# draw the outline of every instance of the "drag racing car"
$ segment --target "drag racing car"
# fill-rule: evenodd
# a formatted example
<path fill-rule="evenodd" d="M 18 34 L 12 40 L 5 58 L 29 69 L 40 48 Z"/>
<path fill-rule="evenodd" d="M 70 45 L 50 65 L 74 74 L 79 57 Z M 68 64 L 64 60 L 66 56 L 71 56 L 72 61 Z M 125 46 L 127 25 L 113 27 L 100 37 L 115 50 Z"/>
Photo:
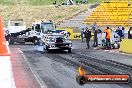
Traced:
<path fill-rule="evenodd" d="M 72 43 L 69 39 L 65 38 L 66 37 L 62 34 L 57 34 L 51 33 L 53 34 L 48 34 L 45 36 L 43 42 L 44 40 L 43 45 L 45 51 L 46 49 L 48 53 L 49 52 L 52 50 L 68 50 L 69 54 L 71 52 L 72 48 Z"/>

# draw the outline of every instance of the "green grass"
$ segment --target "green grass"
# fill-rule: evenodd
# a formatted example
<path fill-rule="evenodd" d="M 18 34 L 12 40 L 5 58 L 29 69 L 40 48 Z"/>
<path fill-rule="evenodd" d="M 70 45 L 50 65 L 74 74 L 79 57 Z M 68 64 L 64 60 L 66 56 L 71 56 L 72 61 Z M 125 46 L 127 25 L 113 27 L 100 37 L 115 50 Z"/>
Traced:
<path fill-rule="evenodd" d="M 34 5 L 52 5 L 53 3 L 53 2 L 57 1 L 57 4 L 62 4 L 60 3 L 68 1 L 66 0 L 0 0 L 0 4 L 7 5 L 21 4 Z M 103 0 L 88 0 L 89 3 L 97 3 Z M 78 1 L 82 1 L 80 0 L 74 0 L 74 2 Z"/>
<path fill-rule="evenodd" d="M 62 4 L 60 3 L 65 2 L 65 0 L 0 0 L 0 4 L 9 5 L 20 4 L 24 4 L 37 5 L 51 5 L 56 1 L 57 1 L 57 4 Z"/>
<path fill-rule="evenodd" d="M 78 12 L 83 11 L 86 9 L 87 9 L 88 5 L 81 5 L 78 7 L 77 5 L 69 6 L 63 6 L 56 8 L 55 6 L 51 5 L 45 5 L 41 6 L 43 5 L 38 6 L 28 5 L 17 5 L 17 8 L 16 5 L 0 5 L 0 12 L 1 10 L 0 16 L 2 16 L 3 20 L 4 26 L 6 26 L 8 20 L 11 19 L 11 20 L 15 19 L 15 20 L 19 19 L 23 19 L 26 23 L 26 25 L 31 26 L 32 22 L 35 21 L 43 20 L 47 20 L 51 19 L 54 23 L 57 23 L 65 19 L 67 19 L 77 14 Z"/>
<path fill-rule="evenodd" d="M 99 3 L 103 0 L 88 0 L 90 4 L 91 3 Z"/>
<path fill-rule="evenodd" d="M 56 1 L 58 5 L 59 4 L 60 4 L 66 0 L 26 0 L 28 1 L 28 4 L 35 5 L 51 5 Z"/>
<path fill-rule="evenodd" d="M 3 5 L 8 4 L 13 5 L 13 4 L 12 0 L 0 0 L 0 4 L 5 4 Z"/>
<path fill-rule="evenodd" d="M 52 5 L 54 1 L 54 2 L 57 1 L 57 4 L 61 4 L 62 2 L 66 2 L 67 0 L 0 0 L 0 4 L 3 4 L 3 5 L 26 4 L 26 5 Z M 93 4 L 93 3 L 100 3 L 101 1 L 105 1 L 105 0 L 88 0 L 88 3 Z M 83 0 L 73 0 L 75 2 L 78 1 L 79 2 Z M 115 1 L 120 1 L 120 0 L 115 0 Z M 130 0 L 131 2 L 132 0 Z M 114 1 L 114 0 L 113 0 Z M 126 1 L 127 1 L 127 0 Z"/>

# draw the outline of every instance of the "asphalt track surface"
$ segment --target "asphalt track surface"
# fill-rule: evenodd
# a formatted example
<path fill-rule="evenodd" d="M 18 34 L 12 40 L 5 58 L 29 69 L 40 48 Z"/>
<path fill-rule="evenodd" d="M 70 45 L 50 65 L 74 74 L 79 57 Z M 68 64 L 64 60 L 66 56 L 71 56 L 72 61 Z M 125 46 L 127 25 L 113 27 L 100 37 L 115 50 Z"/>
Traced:
<path fill-rule="evenodd" d="M 37 51 L 34 45 L 30 44 L 22 45 L 12 45 L 9 47 L 14 48 L 20 48 L 26 57 L 32 68 L 37 74 L 40 78 L 41 82 L 42 80 L 45 86 L 45 83 L 47 87 L 50 88 L 131 88 L 132 84 L 87 84 L 83 86 L 78 85 L 76 81 L 76 71 L 79 65 L 83 66 L 86 69 L 88 74 L 130 74 L 132 77 L 132 55 L 128 55 L 112 52 L 101 50 L 95 50 L 92 48 L 88 49 L 84 49 L 86 48 L 86 44 L 81 42 L 77 40 L 74 40 L 73 43 L 73 48 L 72 53 L 67 53 L 67 51 L 54 51 L 50 53 Z"/>

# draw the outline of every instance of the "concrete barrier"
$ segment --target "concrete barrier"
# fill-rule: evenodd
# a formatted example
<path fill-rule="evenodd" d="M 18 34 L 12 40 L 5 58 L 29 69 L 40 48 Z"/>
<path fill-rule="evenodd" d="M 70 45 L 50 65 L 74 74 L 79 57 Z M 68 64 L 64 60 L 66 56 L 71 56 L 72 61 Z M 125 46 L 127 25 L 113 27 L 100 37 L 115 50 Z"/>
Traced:
<path fill-rule="evenodd" d="M 119 51 L 132 54 L 132 39 L 123 39 L 120 46 Z"/>
<path fill-rule="evenodd" d="M 12 65 L 10 59 L 10 53 L 8 45 L 8 41 L 7 43 L 6 41 L 3 29 L 2 23 L 2 19 L 0 16 L 0 88 L 16 88 L 13 75 L 12 69 Z"/>

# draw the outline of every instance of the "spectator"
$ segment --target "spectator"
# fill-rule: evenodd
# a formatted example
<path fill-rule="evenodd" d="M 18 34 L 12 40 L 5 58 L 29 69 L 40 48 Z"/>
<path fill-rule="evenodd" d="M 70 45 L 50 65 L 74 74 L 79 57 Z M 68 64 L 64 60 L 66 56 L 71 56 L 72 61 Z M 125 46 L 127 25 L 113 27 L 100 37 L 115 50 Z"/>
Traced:
<path fill-rule="evenodd" d="M 82 28 L 81 32 L 81 36 L 82 42 L 84 42 L 84 38 L 85 34 L 84 28 Z"/>
<path fill-rule="evenodd" d="M 96 28 L 96 22 L 95 22 L 92 27 L 93 30 L 97 29 Z"/>
<path fill-rule="evenodd" d="M 10 33 L 9 30 L 5 30 L 4 33 L 5 31 L 5 35 L 6 41 L 9 41 L 10 37 Z"/>
<path fill-rule="evenodd" d="M 116 31 L 120 38 L 120 42 L 121 40 L 121 38 L 123 34 L 122 31 L 122 27 L 118 27 L 118 29 Z"/>
<path fill-rule="evenodd" d="M 125 27 L 122 27 L 122 36 L 124 40 L 124 34 L 125 36 L 124 30 L 125 32 Z"/>
<path fill-rule="evenodd" d="M 87 28 L 86 27 L 85 35 L 87 46 L 86 50 L 87 49 L 91 48 L 90 47 L 89 43 L 90 41 L 91 35 L 91 31 Z"/>
<path fill-rule="evenodd" d="M 108 28 L 103 31 L 106 33 L 106 45 L 107 49 L 111 49 L 111 40 L 110 42 L 111 35 L 111 31 L 109 27 L 106 27 Z"/>
<path fill-rule="evenodd" d="M 73 5 L 74 4 L 73 0 L 67 0 L 67 5 Z"/>
<path fill-rule="evenodd" d="M 122 39 L 122 38 L 124 35 L 124 27 L 118 27 L 118 29 L 116 31 L 120 38 L 120 43 Z"/>
<path fill-rule="evenodd" d="M 97 36 L 98 30 L 96 28 L 94 31 L 94 42 L 93 47 L 97 47 L 98 45 L 98 40 Z"/>
<path fill-rule="evenodd" d="M 88 1 L 86 0 L 82 0 L 82 1 L 83 4 L 87 4 Z"/>
<path fill-rule="evenodd" d="M 98 45 L 96 46 L 101 47 L 102 45 L 102 34 L 101 27 L 98 27 L 97 34 L 97 43 Z"/>
<path fill-rule="evenodd" d="M 56 5 L 56 1 L 52 4 L 55 5 Z"/>
<path fill-rule="evenodd" d="M 62 4 L 62 5 L 66 5 L 63 1 Z"/>
<path fill-rule="evenodd" d="M 132 39 L 132 28 L 131 26 L 128 32 L 128 39 Z"/>

